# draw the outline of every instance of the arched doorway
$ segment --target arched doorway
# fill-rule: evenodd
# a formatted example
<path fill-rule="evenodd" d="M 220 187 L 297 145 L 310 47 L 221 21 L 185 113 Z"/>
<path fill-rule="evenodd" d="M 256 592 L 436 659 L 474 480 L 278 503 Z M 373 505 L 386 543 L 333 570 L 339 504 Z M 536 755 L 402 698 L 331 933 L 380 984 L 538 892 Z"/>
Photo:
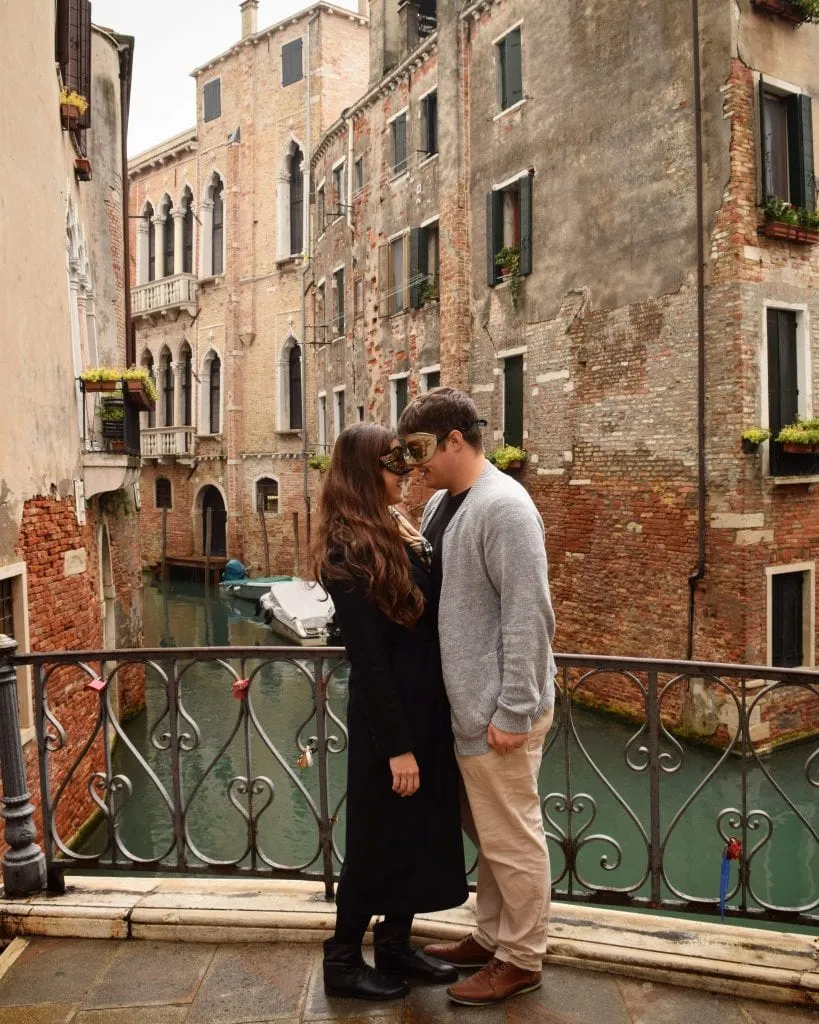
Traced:
<path fill-rule="evenodd" d="M 226 529 L 227 513 L 222 495 L 217 487 L 210 485 L 204 488 L 201 501 L 202 517 L 202 553 L 218 556 L 226 556 Z M 210 549 L 208 552 L 208 521 L 209 517 L 211 522 L 210 539 Z"/>

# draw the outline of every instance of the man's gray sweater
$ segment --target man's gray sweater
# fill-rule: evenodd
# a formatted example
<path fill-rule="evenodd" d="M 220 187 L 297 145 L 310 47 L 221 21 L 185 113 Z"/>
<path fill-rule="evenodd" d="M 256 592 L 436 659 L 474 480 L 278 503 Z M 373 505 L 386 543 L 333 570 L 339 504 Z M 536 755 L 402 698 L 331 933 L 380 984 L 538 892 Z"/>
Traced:
<path fill-rule="evenodd" d="M 443 538 L 443 580 L 438 619 L 444 679 L 451 706 L 456 749 L 462 755 L 485 754 L 489 749 L 485 736 L 490 722 L 505 732 L 527 733 L 543 712 L 553 706 L 555 666 L 551 645 L 556 624 L 550 595 L 542 518 L 523 486 L 488 463 L 448 525 Z M 440 490 L 428 501 L 421 524 L 422 533 L 447 493 Z"/>

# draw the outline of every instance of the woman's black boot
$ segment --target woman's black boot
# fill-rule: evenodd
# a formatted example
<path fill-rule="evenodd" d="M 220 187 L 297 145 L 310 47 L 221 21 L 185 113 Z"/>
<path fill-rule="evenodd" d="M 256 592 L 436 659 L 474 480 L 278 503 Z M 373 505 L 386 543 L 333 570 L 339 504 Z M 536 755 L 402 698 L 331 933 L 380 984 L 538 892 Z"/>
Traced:
<path fill-rule="evenodd" d="M 412 946 L 405 929 L 396 927 L 385 921 L 375 925 L 373 930 L 374 940 L 375 962 L 378 971 L 386 975 L 407 977 L 439 984 L 450 983 L 458 979 L 457 968 L 428 955 L 421 950 Z"/>
<path fill-rule="evenodd" d="M 339 943 L 332 939 L 327 939 L 324 944 L 323 972 L 325 992 L 329 995 L 370 1000 L 387 1000 L 401 998 L 407 994 L 409 988 L 404 978 L 393 975 L 387 976 L 379 970 L 370 967 L 363 959 L 360 946 Z"/>

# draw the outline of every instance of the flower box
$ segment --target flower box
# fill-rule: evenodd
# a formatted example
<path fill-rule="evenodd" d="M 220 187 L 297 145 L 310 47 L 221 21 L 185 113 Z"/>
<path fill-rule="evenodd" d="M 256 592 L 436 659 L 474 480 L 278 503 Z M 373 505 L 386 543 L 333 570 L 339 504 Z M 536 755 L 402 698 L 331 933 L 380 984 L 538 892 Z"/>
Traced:
<path fill-rule="evenodd" d="M 143 380 L 139 379 L 125 379 L 124 384 L 127 391 L 134 404 L 144 411 L 153 411 L 155 407 L 155 401 L 148 393 Z"/>
<path fill-rule="evenodd" d="M 75 176 L 78 181 L 88 181 L 92 180 L 92 172 L 90 160 L 83 157 L 77 157 L 74 164 Z"/>
<path fill-rule="evenodd" d="M 806 444 L 794 442 L 780 442 L 782 450 L 790 454 L 798 454 L 798 455 L 819 453 L 819 443 L 810 443 Z"/>
<path fill-rule="evenodd" d="M 60 116 L 63 127 L 70 129 L 76 127 L 80 116 L 80 111 L 75 105 L 67 103 L 60 103 Z"/>
<path fill-rule="evenodd" d="M 764 225 L 762 231 L 767 237 L 792 241 L 803 244 L 819 244 L 819 230 L 804 228 L 797 225 L 784 223 L 779 221 L 768 220 Z"/>
<path fill-rule="evenodd" d="M 804 20 L 804 16 L 801 11 L 797 8 L 788 0 L 752 0 L 753 6 L 755 10 L 773 15 L 781 18 L 794 24 L 799 24 Z"/>
<path fill-rule="evenodd" d="M 120 382 L 114 379 L 98 379 L 94 380 L 82 379 L 82 390 L 87 393 L 110 392 L 118 391 Z"/>
<path fill-rule="evenodd" d="M 760 442 L 754 442 L 747 438 L 742 438 L 742 450 L 744 454 L 756 454 L 758 451 L 760 446 Z"/>

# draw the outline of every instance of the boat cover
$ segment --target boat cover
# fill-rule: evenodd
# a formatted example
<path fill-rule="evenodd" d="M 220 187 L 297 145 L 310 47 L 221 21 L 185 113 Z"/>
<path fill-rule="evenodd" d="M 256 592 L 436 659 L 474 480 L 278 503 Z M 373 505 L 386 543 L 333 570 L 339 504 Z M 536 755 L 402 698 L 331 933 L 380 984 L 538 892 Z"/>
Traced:
<path fill-rule="evenodd" d="M 334 612 L 333 602 L 322 587 L 317 584 L 298 579 L 274 584 L 270 587 L 270 594 L 288 618 L 300 621 L 305 629 L 321 629 L 326 627 Z"/>

